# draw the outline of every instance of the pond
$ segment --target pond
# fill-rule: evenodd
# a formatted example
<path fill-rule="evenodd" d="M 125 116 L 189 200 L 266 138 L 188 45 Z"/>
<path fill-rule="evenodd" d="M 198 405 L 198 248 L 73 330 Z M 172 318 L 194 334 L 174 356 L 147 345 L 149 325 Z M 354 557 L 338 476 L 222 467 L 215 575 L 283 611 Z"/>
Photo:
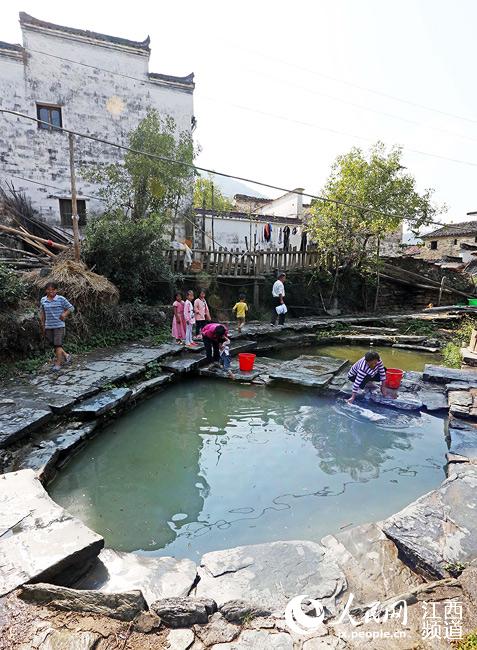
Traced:
<path fill-rule="evenodd" d="M 308 348 L 292 349 L 284 350 L 272 355 L 273 357 L 287 360 L 295 358 L 300 354 L 329 356 L 342 359 L 347 359 L 352 363 L 354 363 L 372 349 L 378 351 L 386 367 L 392 367 L 410 371 L 423 371 L 425 364 L 435 364 L 439 365 L 441 358 L 439 354 L 435 353 L 420 352 L 386 346 L 350 345 L 333 345 L 313 346 Z"/>
<path fill-rule="evenodd" d="M 108 426 L 69 462 L 49 488 L 52 498 L 104 537 L 106 546 L 121 550 L 199 559 L 204 552 L 246 544 L 278 540 L 305 539 L 319 541 L 322 536 L 356 524 L 382 519 L 440 484 L 444 477 L 444 420 L 427 414 L 407 414 L 375 408 L 386 418 L 376 423 L 364 419 L 341 399 L 302 392 L 202 379 L 194 379 L 176 384 L 142 404 Z"/>

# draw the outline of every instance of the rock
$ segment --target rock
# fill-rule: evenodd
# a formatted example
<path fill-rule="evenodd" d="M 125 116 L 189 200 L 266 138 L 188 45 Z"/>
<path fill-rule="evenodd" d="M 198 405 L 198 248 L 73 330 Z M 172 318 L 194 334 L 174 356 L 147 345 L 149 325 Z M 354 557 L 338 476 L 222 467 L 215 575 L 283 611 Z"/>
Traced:
<path fill-rule="evenodd" d="M 423 405 L 429 412 L 448 409 L 448 402 L 446 394 L 436 391 L 432 390 L 421 390 L 418 394 L 419 399 L 422 401 Z"/>
<path fill-rule="evenodd" d="M 370 523 L 353 527 L 333 535 L 328 535 L 321 540 L 322 545 L 329 549 L 346 578 L 348 590 L 354 594 L 356 605 L 363 604 L 389 597 L 397 593 L 403 592 L 421 583 L 422 579 L 415 574 L 399 559 L 397 547 L 382 531 L 376 523 Z"/>
<path fill-rule="evenodd" d="M 473 370 L 462 370 L 449 368 L 430 364 L 426 364 L 423 375 L 425 381 L 427 381 L 446 384 L 454 381 L 471 382 L 477 383 L 477 371 Z"/>
<path fill-rule="evenodd" d="M 90 570 L 74 587 L 81 589 L 96 589 L 108 593 L 120 592 L 132 589 L 140 589 L 148 605 L 161 599 L 188 595 L 197 577 L 197 568 L 194 562 L 188 559 L 177 560 L 171 557 L 149 557 L 132 553 L 120 552 L 104 548 Z"/>
<path fill-rule="evenodd" d="M 196 625 L 194 628 L 196 636 L 208 647 L 214 644 L 224 643 L 232 641 L 238 636 L 241 630 L 239 626 L 229 623 L 218 611 L 211 616 L 207 625 L 203 626 Z"/>
<path fill-rule="evenodd" d="M 159 616 L 149 611 L 143 611 L 138 614 L 134 621 L 134 629 L 139 632 L 147 634 L 159 628 L 161 624 L 161 620 Z"/>
<path fill-rule="evenodd" d="M 423 405 L 422 401 L 418 398 L 410 396 L 407 394 L 399 394 L 396 398 L 384 397 L 381 393 L 376 391 L 370 394 L 370 400 L 383 406 L 399 410 L 412 411 L 420 410 Z"/>
<path fill-rule="evenodd" d="M 82 402 L 72 410 L 72 414 L 77 417 L 82 419 L 97 418 L 106 413 L 112 410 L 129 399 L 132 394 L 132 390 L 128 388 L 116 388 L 111 390 L 100 393 L 99 395 Z"/>
<path fill-rule="evenodd" d="M 68 629 L 55 629 L 51 628 L 47 634 L 45 639 L 41 642 L 39 646 L 35 645 L 38 650 L 93 650 L 101 637 L 97 634 L 87 631 L 72 631 Z"/>
<path fill-rule="evenodd" d="M 477 603 L 477 566 L 471 566 L 466 568 L 465 568 L 459 577 L 459 581 L 465 594 L 467 595 L 471 603 Z"/>
<path fill-rule="evenodd" d="M 437 489 L 426 494 L 399 512 L 383 522 L 382 528 L 386 535 L 395 542 L 400 551 L 412 567 L 432 578 L 442 578 L 449 575 L 452 565 L 470 562 L 477 557 L 477 519 L 474 514 L 477 507 L 477 467 L 470 464 L 452 464 L 454 469 L 451 476 Z"/>
<path fill-rule="evenodd" d="M 172 374 L 168 373 L 162 373 L 148 380 L 143 381 L 132 387 L 132 392 L 131 399 L 135 399 L 144 392 L 152 391 L 165 384 L 170 382 Z"/>
<path fill-rule="evenodd" d="M 200 579 L 196 589 L 197 596 L 211 596 L 221 607 L 230 600 L 243 600 L 252 606 L 282 612 L 291 598 L 299 594 L 306 594 L 313 598 L 321 599 L 332 613 L 335 609 L 335 600 L 346 587 L 346 578 L 329 551 L 319 544 L 307 541 L 279 541 L 270 543 L 239 547 L 221 551 L 210 552 L 203 556 L 199 570 Z"/>
<path fill-rule="evenodd" d="M 430 347 L 426 345 L 408 344 L 396 343 L 391 347 L 401 349 L 405 349 L 417 351 L 429 353 L 436 353 L 440 351 L 440 347 Z"/>
<path fill-rule="evenodd" d="M 449 429 L 449 435 L 451 440 L 450 449 L 450 453 L 466 457 L 468 459 L 477 460 L 477 430 L 470 431 L 466 430 L 462 430 L 451 427 Z"/>
<path fill-rule="evenodd" d="M 189 629 L 171 629 L 167 637 L 167 650 L 187 650 L 191 647 L 194 642 L 195 637 L 193 631 Z"/>
<path fill-rule="evenodd" d="M 52 412 L 43 408 L 29 408 L 31 407 L 18 408 L 8 407 L 7 412 L 0 414 L 0 448 L 5 447 L 23 438 L 28 434 L 38 429 L 54 417 Z"/>
<path fill-rule="evenodd" d="M 173 598 L 166 598 L 158 600 L 151 604 L 151 609 L 160 617 L 164 624 L 172 628 L 189 627 L 195 624 L 206 624 L 210 615 L 217 611 L 217 605 L 215 601 L 210 598 L 179 597 Z"/>
<path fill-rule="evenodd" d="M 201 363 L 205 362 L 205 356 L 201 355 L 185 354 L 176 359 L 166 359 L 160 363 L 161 367 L 163 370 L 172 372 L 176 374 L 181 374 L 191 372 L 196 369 Z"/>
<path fill-rule="evenodd" d="M 302 371 L 289 366 L 276 370 L 272 371 L 269 375 L 272 384 L 279 384 L 283 383 L 296 385 L 309 388 L 324 388 L 329 384 L 333 377 L 333 375 L 317 375 L 309 371 L 304 370 Z"/>
<path fill-rule="evenodd" d="M 39 583 L 32 585 L 23 585 L 19 595 L 21 599 L 41 605 L 46 605 L 57 609 L 102 615 L 125 621 L 132 621 L 138 614 L 147 609 L 147 605 L 140 591 L 138 590 L 112 594 L 89 590 L 80 590 L 49 584 Z"/>
<path fill-rule="evenodd" d="M 456 405 L 461 406 L 468 407 L 472 406 L 473 401 L 473 397 L 469 391 L 448 391 L 448 402 L 450 407 Z"/>
<path fill-rule="evenodd" d="M 22 584 L 35 580 L 51 580 L 60 581 L 68 575 L 72 578 L 79 571 L 85 571 L 100 551 L 104 543 L 103 539 L 51 500 L 32 470 L 26 469 L 0 476 L 0 565 L 3 569 L 0 573 L 0 595 L 4 595 Z"/>
<path fill-rule="evenodd" d="M 324 637 L 316 637 L 309 639 L 305 640 L 302 647 L 302 650 L 339 650 L 343 649 L 347 647 L 344 641 L 336 636 L 328 635 Z"/>
<path fill-rule="evenodd" d="M 243 623 L 244 619 L 250 620 L 259 617 L 266 617 L 270 616 L 271 612 L 264 608 L 252 606 L 246 602 L 241 600 L 233 600 L 225 603 L 220 607 L 220 611 L 226 620 L 232 623 Z"/>
<path fill-rule="evenodd" d="M 212 646 L 211 650 L 293 650 L 294 644 L 291 636 L 284 632 L 277 632 L 262 630 L 245 629 L 235 641 Z"/>

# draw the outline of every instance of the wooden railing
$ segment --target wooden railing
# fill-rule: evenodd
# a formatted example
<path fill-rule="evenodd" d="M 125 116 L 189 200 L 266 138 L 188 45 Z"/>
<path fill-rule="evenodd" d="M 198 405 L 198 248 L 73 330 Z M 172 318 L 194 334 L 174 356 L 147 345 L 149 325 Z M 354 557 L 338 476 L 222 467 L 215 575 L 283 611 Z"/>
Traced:
<path fill-rule="evenodd" d="M 192 251 L 192 266 L 185 265 L 185 252 L 180 250 L 171 250 L 167 252 L 170 266 L 173 271 L 188 274 L 203 271 L 211 275 L 231 277 L 253 276 L 257 277 L 280 270 L 286 271 L 302 269 L 331 268 L 333 264 L 332 256 L 318 251 L 311 251 L 303 252 L 295 250 L 286 251 L 280 250 L 245 252 L 237 250 L 201 250 L 197 249 Z"/>

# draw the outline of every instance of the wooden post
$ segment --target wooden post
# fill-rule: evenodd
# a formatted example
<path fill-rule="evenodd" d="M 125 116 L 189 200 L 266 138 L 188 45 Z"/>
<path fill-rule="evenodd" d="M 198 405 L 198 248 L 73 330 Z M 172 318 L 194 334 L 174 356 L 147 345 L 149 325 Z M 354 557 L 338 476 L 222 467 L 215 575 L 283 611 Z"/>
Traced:
<path fill-rule="evenodd" d="M 255 309 L 259 309 L 260 305 L 259 298 L 259 283 L 257 279 L 254 280 L 253 289 L 253 302 Z"/>
<path fill-rule="evenodd" d="M 440 291 L 439 289 L 438 306 L 442 305 L 441 304 L 442 295 L 443 291 L 445 282 L 445 276 L 443 276 L 441 280 Z"/>
<path fill-rule="evenodd" d="M 212 245 L 212 250 L 215 251 L 215 244 L 214 223 L 214 185 L 212 182 L 211 193 L 211 206 L 212 212 L 211 223 Z"/>
<path fill-rule="evenodd" d="M 69 133 L 69 149 L 70 171 L 71 196 L 72 208 L 72 220 L 74 244 L 74 254 L 76 263 L 80 261 L 80 249 L 79 226 L 78 224 L 79 220 L 77 209 L 77 196 L 75 172 L 74 153 L 74 137 L 72 133 Z"/>
<path fill-rule="evenodd" d="M 206 203 L 205 194 L 203 197 L 202 208 L 203 212 L 202 213 L 202 223 L 201 244 L 201 250 L 205 250 L 206 247 L 205 242 L 205 237 L 206 219 L 205 215 L 206 211 Z"/>
<path fill-rule="evenodd" d="M 379 297 L 380 283 L 380 237 L 378 237 L 377 240 L 377 251 L 376 255 L 377 271 L 376 290 L 374 306 L 374 312 L 378 311 L 377 310 Z"/>

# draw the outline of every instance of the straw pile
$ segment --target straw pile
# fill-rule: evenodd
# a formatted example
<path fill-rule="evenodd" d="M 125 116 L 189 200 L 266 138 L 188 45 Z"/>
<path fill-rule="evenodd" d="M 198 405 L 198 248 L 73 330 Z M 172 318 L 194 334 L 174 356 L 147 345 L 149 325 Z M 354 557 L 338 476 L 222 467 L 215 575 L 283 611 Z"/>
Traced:
<path fill-rule="evenodd" d="M 119 292 L 115 285 L 105 277 L 90 271 L 84 263 L 60 258 L 57 263 L 46 269 L 32 271 L 24 276 L 31 285 L 42 290 L 49 281 L 55 282 L 58 286 L 60 293 L 76 306 L 90 307 L 100 304 L 117 304 L 119 297 Z"/>

